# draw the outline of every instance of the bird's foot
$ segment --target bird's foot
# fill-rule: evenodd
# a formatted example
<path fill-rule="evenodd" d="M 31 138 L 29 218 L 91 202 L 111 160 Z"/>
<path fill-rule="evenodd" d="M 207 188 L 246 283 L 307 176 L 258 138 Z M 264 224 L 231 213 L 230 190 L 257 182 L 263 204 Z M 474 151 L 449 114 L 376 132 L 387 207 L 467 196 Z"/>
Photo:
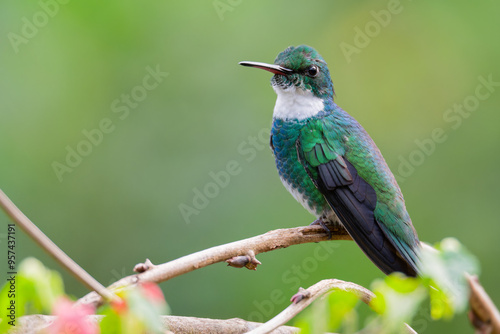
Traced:
<path fill-rule="evenodd" d="M 328 240 L 330 240 L 332 237 L 332 233 L 328 226 L 326 224 L 323 218 L 321 217 L 311 223 L 310 226 L 314 225 L 318 225 L 320 226 L 327 232 L 328 236 Z"/>

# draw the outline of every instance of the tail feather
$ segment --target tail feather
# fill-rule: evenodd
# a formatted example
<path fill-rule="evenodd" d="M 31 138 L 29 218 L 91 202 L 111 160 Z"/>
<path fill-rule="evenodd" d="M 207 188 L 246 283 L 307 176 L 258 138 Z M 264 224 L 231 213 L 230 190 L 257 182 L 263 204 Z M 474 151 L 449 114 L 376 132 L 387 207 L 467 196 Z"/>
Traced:
<path fill-rule="evenodd" d="M 318 166 L 319 178 L 315 181 L 319 189 L 353 239 L 374 264 L 378 266 L 384 273 L 389 274 L 396 271 L 401 272 L 409 276 L 416 276 L 418 272 L 418 257 L 415 245 L 410 245 L 389 231 L 386 226 L 375 218 L 374 213 L 377 201 L 375 190 L 363 179 L 358 175 L 356 169 L 344 158 L 345 164 L 338 163 L 334 160 L 322 165 Z M 340 173 L 339 168 L 345 169 Z M 343 177 L 347 174 L 351 177 Z"/>

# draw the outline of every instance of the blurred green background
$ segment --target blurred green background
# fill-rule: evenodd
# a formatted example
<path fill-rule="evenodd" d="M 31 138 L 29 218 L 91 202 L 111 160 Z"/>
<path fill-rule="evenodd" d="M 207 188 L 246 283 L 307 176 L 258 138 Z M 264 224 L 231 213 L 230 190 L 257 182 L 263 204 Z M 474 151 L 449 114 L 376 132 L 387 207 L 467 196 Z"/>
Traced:
<path fill-rule="evenodd" d="M 48 236 L 104 285 L 130 273 L 135 264 L 149 258 L 157 264 L 209 247 L 257 235 L 273 229 L 306 225 L 314 219 L 283 189 L 267 142 L 275 96 L 269 84 L 271 74 L 238 66 L 240 60 L 271 62 L 288 45 L 311 44 L 328 61 L 336 92 L 336 102 L 358 120 L 372 136 L 400 181 L 409 211 L 421 240 L 433 243 L 451 235 L 459 239 L 481 260 L 482 282 L 496 303 L 500 304 L 498 256 L 500 252 L 498 213 L 500 118 L 500 87 L 479 88 L 491 96 L 481 101 L 473 99 L 481 77 L 500 82 L 498 30 L 500 3 L 459 1 L 323 1 L 244 1 L 138 2 L 108 1 L 62 2 L 2 2 L 0 14 L 0 102 L 0 186 Z M 382 274 L 351 241 L 296 246 L 258 256 L 263 263 L 256 272 L 214 265 L 160 284 L 175 315 L 266 320 L 285 307 L 299 285 L 306 287 L 324 278 L 339 278 L 367 286 Z M 208 189 L 212 197 L 198 203 L 200 209 L 186 223 L 179 207 L 192 206 L 196 192 L 211 187 L 212 173 L 224 172 L 229 161 L 236 161 L 238 172 L 222 187 Z M 465 314 L 448 322 L 430 323 L 423 311 L 414 326 L 419 333 L 471 333 Z M 17 259 L 34 256 L 53 269 L 62 270 L 18 230 Z M 443 129 L 447 140 L 421 150 L 415 141 L 429 143 L 433 129 Z M 64 272 L 67 291 L 78 298 L 87 292 L 80 284 Z M 79 150 L 87 156 L 69 158 L 72 165 L 55 173 L 54 162 L 66 165 L 68 150 Z M 448 109 L 467 102 L 472 112 L 459 114 Z M 158 86 L 151 88 L 155 81 L 144 77 L 157 68 L 161 72 Z M 8 219 L 2 212 L 0 236 L 4 246 Z M 86 144 L 85 131 L 94 135 L 95 146 Z M 411 173 L 402 166 L 402 161 L 414 161 Z M 109 133 L 95 134 L 103 120 Z"/>

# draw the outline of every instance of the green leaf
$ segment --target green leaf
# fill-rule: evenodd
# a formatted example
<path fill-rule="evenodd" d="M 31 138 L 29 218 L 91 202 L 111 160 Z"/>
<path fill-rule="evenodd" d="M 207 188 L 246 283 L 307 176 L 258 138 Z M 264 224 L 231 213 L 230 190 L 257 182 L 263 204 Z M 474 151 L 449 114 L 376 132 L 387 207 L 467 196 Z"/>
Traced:
<path fill-rule="evenodd" d="M 166 310 L 165 304 L 160 305 L 153 302 L 145 297 L 144 293 L 138 289 L 133 289 L 130 293 L 128 297 L 128 301 L 130 306 L 130 311 L 136 316 L 138 320 L 142 322 L 148 330 L 148 332 L 157 333 L 162 333 L 163 326 L 160 320 L 160 315 L 165 314 Z"/>
<path fill-rule="evenodd" d="M 480 269 L 478 261 L 460 242 L 453 238 L 447 238 L 435 245 L 435 250 L 426 248 L 423 249 L 421 255 L 421 268 L 422 276 L 428 278 L 429 292 L 431 299 L 431 314 L 434 319 L 445 318 L 451 318 L 455 312 L 463 312 L 467 306 L 469 290 L 464 274 L 466 272 L 472 274 L 478 274 Z"/>
<path fill-rule="evenodd" d="M 25 288 L 31 289 L 32 295 L 28 295 L 33 302 L 34 312 L 38 312 L 49 314 L 56 299 L 64 294 L 63 280 L 57 271 L 47 269 L 40 261 L 34 258 L 27 258 L 21 262 L 18 275 L 20 285 L 27 285 L 20 290 L 24 294 Z"/>
<path fill-rule="evenodd" d="M 101 333 L 118 334 L 122 333 L 120 316 L 118 314 L 110 305 L 105 305 L 99 310 L 99 314 L 104 316 L 99 324 L 100 329 Z"/>
<path fill-rule="evenodd" d="M 431 311 L 430 309 L 432 319 L 438 320 L 442 318 L 449 319 L 453 316 L 454 312 L 454 308 L 453 304 L 451 300 L 444 291 L 433 287 L 434 283 L 430 283 L 429 289 L 429 293 L 431 306 Z"/>
<path fill-rule="evenodd" d="M 355 292 L 336 289 L 328 295 L 316 301 L 307 309 L 298 316 L 294 323 L 295 326 L 301 329 L 301 334 L 314 334 L 335 331 L 348 321 L 352 322 L 357 319 L 356 312 L 353 310 L 358 302 L 359 298 Z M 349 323 L 350 327 L 355 327 L 355 324 Z"/>
<path fill-rule="evenodd" d="M 168 313 L 169 311 L 160 288 L 155 284 L 147 282 L 133 288 L 121 291 L 118 295 L 121 299 L 121 301 L 113 303 L 100 309 L 98 313 L 105 316 L 100 324 L 101 333 L 133 334 L 138 333 L 163 333 L 163 327 L 160 316 Z"/>
<path fill-rule="evenodd" d="M 10 306 L 13 299 L 15 302 L 16 324 L 19 317 L 29 314 L 50 314 L 54 303 L 56 299 L 64 294 L 63 282 L 59 273 L 55 271 L 47 269 L 41 262 L 34 258 L 29 257 L 25 259 L 20 263 L 18 272 L 13 280 L 15 287 L 13 290 L 9 281 L 2 287 L 0 298 L 0 307 L 4 310 Z M 7 318 L 0 321 L 0 333 L 4 333 L 11 327 L 7 322 L 11 320 Z"/>
<path fill-rule="evenodd" d="M 404 323 L 410 323 L 417 312 L 420 305 L 427 295 L 427 292 L 420 279 L 408 277 L 398 273 L 394 273 L 386 277 L 382 280 L 375 281 L 372 285 L 372 290 L 376 297 L 371 301 L 370 305 L 375 311 L 381 315 L 381 323 L 377 321 L 377 326 L 384 328 L 384 333 L 399 333 Z"/>
<path fill-rule="evenodd" d="M 358 296 L 355 292 L 342 290 L 337 290 L 327 296 L 329 311 L 328 326 L 328 330 L 333 331 L 339 329 L 342 323 L 346 320 L 348 320 L 353 317 L 354 312 L 353 311 L 359 300 Z"/>
<path fill-rule="evenodd" d="M 324 333 L 327 331 L 328 323 L 327 321 L 329 312 L 327 303 L 325 299 L 320 299 L 313 302 L 307 309 L 302 312 L 294 323 L 295 327 L 301 328 L 301 333 L 308 334 Z"/>

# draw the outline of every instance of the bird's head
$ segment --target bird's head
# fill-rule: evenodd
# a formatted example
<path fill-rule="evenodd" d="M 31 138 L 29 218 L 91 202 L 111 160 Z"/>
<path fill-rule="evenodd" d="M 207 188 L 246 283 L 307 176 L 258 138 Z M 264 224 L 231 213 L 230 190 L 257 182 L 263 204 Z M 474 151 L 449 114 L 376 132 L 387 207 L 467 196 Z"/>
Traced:
<path fill-rule="evenodd" d="M 304 92 L 311 92 L 317 97 L 322 99 L 333 98 L 334 91 L 328 68 L 326 63 L 319 53 L 313 48 L 305 45 L 301 45 L 297 47 L 290 46 L 276 57 L 274 64 L 269 64 L 257 62 L 247 62 L 249 61 L 240 62 L 241 65 L 263 69 L 275 74 L 271 80 L 272 87 L 278 92 L 283 91 L 295 90 L 300 89 Z"/>

